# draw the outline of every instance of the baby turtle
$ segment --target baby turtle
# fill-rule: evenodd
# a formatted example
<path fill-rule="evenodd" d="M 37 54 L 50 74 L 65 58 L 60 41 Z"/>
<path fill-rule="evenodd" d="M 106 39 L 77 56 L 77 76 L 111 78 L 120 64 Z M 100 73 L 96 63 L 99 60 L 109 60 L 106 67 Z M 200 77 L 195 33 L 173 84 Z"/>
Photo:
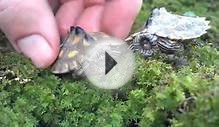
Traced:
<path fill-rule="evenodd" d="M 96 33 L 88 33 L 84 31 L 81 27 L 77 26 L 76 27 L 72 27 L 70 28 L 70 32 L 66 39 L 65 39 L 61 45 L 61 49 L 58 57 L 54 64 L 52 65 L 51 70 L 53 73 L 58 74 L 63 74 L 71 72 L 75 75 L 73 76 L 80 76 L 83 74 L 82 65 L 85 59 L 85 53 L 88 47 L 97 40 L 99 39 L 110 38 L 107 35 L 100 32 Z"/>
<path fill-rule="evenodd" d="M 131 43 L 130 47 L 133 51 L 137 51 L 144 55 L 145 58 L 152 56 L 154 53 L 154 49 L 160 49 L 162 52 L 167 53 L 174 53 L 183 49 L 183 41 L 196 38 L 201 36 L 206 33 L 208 33 L 206 31 L 210 28 L 209 23 L 209 21 L 206 21 L 205 17 L 192 17 L 182 16 L 170 13 L 164 8 L 155 8 L 152 12 L 152 13 L 142 31 L 133 34 L 126 39 L 127 42 Z"/>

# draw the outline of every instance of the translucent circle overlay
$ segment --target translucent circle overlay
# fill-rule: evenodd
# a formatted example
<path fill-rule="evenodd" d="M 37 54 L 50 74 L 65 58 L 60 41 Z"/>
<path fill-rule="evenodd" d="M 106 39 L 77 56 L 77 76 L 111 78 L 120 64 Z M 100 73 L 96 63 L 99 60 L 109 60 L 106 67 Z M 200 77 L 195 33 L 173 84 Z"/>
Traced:
<path fill-rule="evenodd" d="M 82 65 L 84 71 L 86 76 L 91 83 L 96 86 L 103 89 L 117 89 L 121 87 L 127 83 L 132 77 L 135 67 L 135 58 L 133 52 L 127 47 L 129 47 L 127 43 L 121 40 L 114 38 L 104 38 L 106 39 L 101 39 L 96 42 L 98 43 L 96 43 L 90 47 L 88 49 L 85 55 L 85 61 Z M 108 57 L 110 56 L 110 58 L 117 62 L 116 63 L 116 64 L 111 66 L 111 68 L 107 74 L 106 73 L 106 66 L 108 66 L 110 61 L 109 61 L 105 58 Z M 108 56 L 105 55 L 108 54 Z"/>

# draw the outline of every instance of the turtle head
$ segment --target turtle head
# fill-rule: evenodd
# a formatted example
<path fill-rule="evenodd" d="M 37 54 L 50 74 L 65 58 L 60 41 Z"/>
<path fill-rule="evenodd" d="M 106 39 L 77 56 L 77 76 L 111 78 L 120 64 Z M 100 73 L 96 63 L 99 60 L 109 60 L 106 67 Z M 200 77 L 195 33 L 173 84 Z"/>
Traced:
<path fill-rule="evenodd" d="M 71 26 L 70 28 L 70 32 L 68 38 L 69 39 L 71 39 L 71 41 L 76 40 L 75 44 L 76 42 L 77 44 L 77 40 L 83 40 L 87 42 L 93 42 L 94 38 L 93 40 L 93 37 L 82 28 L 78 26 Z"/>
<path fill-rule="evenodd" d="M 82 36 L 86 34 L 86 32 L 84 31 L 85 30 L 78 26 L 74 27 L 76 26 L 71 26 L 70 29 L 70 34 L 81 35 L 79 36 L 83 35 Z"/>
<path fill-rule="evenodd" d="M 88 40 L 94 38 L 88 34 L 85 30 L 80 27 L 76 26 L 77 27 L 72 27 L 71 26 L 70 31 L 67 37 L 63 42 L 58 56 L 57 59 L 51 68 L 51 71 L 56 74 L 62 74 L 74 71 L 75 72 L 79 72 L 81 67 L 81 65 L 80 61 L 83 61 L 84 54 L 87 47 L 90 46 L 90 40 Z"/>

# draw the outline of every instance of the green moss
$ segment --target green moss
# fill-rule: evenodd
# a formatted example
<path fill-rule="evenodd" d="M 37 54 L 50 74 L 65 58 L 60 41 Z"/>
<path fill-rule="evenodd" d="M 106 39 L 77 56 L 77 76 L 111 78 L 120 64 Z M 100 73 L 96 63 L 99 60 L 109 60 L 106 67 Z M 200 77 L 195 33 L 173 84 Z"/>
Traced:
<path fill-rule="evenodd" d="M 150 14 L 150 10 L 155 7 L 165 6 L 167 9 L 179 14 L 183 14 L 190 11 L 197 15 L 203 16 L 207 16 L 211 23 L 212 27 L 208 34 L 201 38 L 201 42 L 208 42 L 202 47 L 196 47 L 188 48 L 185 52 L 181 53 L 187 59 L 188 63 L 177 69 L 172 62 L 168 61 L 164 54 L 160 54 L 150 59 L 145 60 L 141 57 L 137 57 L 137 68 L 132 81 L 119 90 L 111 91 L 98 89 L 92 86 L 89 82 L 81 80 L 78 81 L 62 79 L 54 75 L 49 71 L 36 69 L 29 60 L 15 53 L 0 53 L 0 126 L 15 127 L 13 126 L 30 127 L 35 126 L 40 127 L 44 126 L 67 127 L 75 126 L 88 127 L 92 126 L 97 127 L 122 127 L 126 126 L 159 127 L 171 126 L 180 127 L 195 126 L 200 127 L 204 126 L 215 127 L 219 124 L 219 70 L 219 52 L 217 51 L 219 26 L 218 27 L 219 17 L 218 4 L 217 0 L 177 0 L 147 0 L 144 4 L 133 28 L 135 31 L 140 28 Z"/>

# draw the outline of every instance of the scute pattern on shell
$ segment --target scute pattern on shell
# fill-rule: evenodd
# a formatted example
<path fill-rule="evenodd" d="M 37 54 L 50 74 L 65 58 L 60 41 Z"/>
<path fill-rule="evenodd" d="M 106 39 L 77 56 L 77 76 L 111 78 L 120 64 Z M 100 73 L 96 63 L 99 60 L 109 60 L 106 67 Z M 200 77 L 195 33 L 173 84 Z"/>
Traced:
<path fill-rule="evenodd" d="M 191 39 L 199 37 L 204 34 L 208 32 L 205 31 L 208 30 L 210 28 L 209 23 L 210 22 L 206 20 L 205 17 L 197 17 L 199 16 L 193 17 L 182 16 L 174 14 L 173 14 L 169 12 L 164 8 L 157 8 L 153 10 L 152 14 L 145 27 L 148 33 L 157 35 L 158 36 L 167 38 L 171 39 L 180 40 Z"/>

